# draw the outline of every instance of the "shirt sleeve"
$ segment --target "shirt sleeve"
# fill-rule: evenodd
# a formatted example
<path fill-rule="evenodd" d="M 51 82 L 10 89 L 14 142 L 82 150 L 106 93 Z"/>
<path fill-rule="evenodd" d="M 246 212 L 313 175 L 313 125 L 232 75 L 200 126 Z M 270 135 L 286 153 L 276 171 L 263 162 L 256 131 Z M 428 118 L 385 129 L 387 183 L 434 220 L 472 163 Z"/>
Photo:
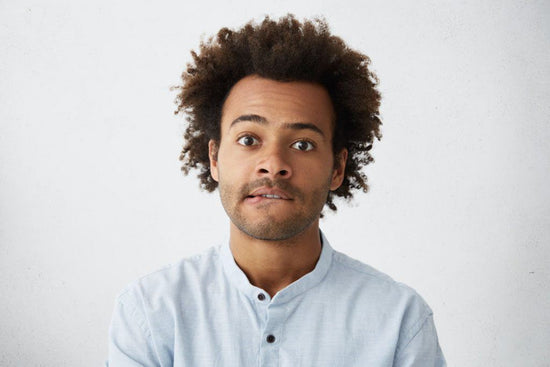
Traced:
<path fill-rule="evenodd" d="M 401 346 L 397 351 L 393 367 L 446 367 L 447 365 L 439 344 L 437 335 L 432 315 L 430 314 L 421 324 L 418 330 L 411 330 L 411 335 L 409 340 L 406 344 Z"/>
<path fill-rule="evenodd" d="M 140 301 L 138 295 L 134 294 L 130 289 L 118 296 L 109 331 L 109 353 L 107 367 L 156 367 L 160 365 L 156 356 L 150 329 Z"/>

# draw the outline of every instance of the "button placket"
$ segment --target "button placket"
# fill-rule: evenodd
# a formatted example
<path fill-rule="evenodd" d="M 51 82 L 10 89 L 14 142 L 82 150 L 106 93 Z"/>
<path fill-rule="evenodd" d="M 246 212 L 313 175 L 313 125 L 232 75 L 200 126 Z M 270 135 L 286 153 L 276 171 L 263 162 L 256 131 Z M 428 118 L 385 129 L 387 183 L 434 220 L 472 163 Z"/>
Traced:
<path fill-rule="evenodd" d="M 268 309 L 271 300 L 269 296 L 266 292 L 259 288 L 255 288 L 252 292 L 249 293 L 249 298 L 252 302 L 252 305 L 255 309 L 259 324 L 262 331 L 262 338 L 266 339 L 265 338 L 264 332 L 267 325 L 268 317 Z"/>
<path fill-rule="evenodd" d="M 270 303 L 267 309 L 267 321 L 263 332 L 260 350 L 261 366 L 278 366 L 279 350 L 280 343 L 283 337 L 283 330 L 287 312 L 286 308 L 277 302 L 276 304 Z"/>

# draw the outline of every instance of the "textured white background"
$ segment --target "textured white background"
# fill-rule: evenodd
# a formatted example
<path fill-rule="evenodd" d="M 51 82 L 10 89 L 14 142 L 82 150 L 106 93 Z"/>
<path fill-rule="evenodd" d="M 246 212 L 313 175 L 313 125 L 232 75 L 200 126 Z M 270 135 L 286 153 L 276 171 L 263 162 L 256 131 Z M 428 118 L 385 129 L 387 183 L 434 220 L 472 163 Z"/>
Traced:
<path fill-rule="evenodd" d="M 225 235 L 228 223 L 216 196 L 199 191 L 196 178 L 181 176 L 178 159 L 184 120 L 173 115 L 175 93 L 170 91 L 200 40 L 224 26 L 236 27 L 253 18 L 294 12 L 298 17 L 324 15 L 337 35 L 371 57 L 383 94 L 383 138 L 373 151 L 377 162 L 367 169 L 372 190 L 349 205 L 341 203 L 337 215 L 328 214 L 321 224 L 333 246 L 416 288 L 432 306 L 443 349 L 450 366 L 550 366 L 550 189 L 550 126 L 550 5 L 544 1 L 306 1 L 157 1 L 54 1 L 4 0 L 0 2 L 0 344 L 0 366 L 101 366 L 107 354 L 107 330 L 116 293 L 132 279 L 219 242 Z"/>

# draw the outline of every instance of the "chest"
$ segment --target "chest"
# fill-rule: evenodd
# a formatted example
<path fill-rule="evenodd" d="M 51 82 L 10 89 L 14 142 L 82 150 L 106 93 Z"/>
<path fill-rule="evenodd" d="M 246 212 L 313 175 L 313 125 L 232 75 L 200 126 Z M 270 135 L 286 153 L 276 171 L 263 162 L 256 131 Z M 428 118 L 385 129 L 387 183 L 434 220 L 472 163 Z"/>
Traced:
<path fill-rule="evenodd" d="M 176 308 L 169 319 L 150 316 L 153 335 L 163 365 L 176 367 L 199 366 L 284 366 L 348 367 L 370 365 L 381 366 L 392 366 L 394 355 L 398 340 L 399 326 L 392 315 L 387 314 L 382 310 L 367 310 L 359 304 L 360 300 L 349 298 L 328 300 L 302 296 L 280 305 L 266 300 L 252 299 L 236 294 L 229 297 L 207 297 L 203 300 L 183 301 L 171 306 Z"/>

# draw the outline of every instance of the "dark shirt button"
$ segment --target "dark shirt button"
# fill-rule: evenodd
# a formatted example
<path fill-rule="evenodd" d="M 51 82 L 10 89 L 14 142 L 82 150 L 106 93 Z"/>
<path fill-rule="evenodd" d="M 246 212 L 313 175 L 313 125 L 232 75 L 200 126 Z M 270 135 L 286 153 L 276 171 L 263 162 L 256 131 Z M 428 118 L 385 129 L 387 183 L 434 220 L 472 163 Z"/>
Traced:
<path fill-rule="evenodd" d="M 261 301 L 265 300 L 266 297 L 265 296 L 263 293 L 259 293 L 257 297 L 260 301 Z"/>
<path fill-rule="evenodd" d="M 275 336 L 271 335 L 268 335 L 266 339 L 267 342 L 270 343 L 274 343 L 276 339 Z"/>

